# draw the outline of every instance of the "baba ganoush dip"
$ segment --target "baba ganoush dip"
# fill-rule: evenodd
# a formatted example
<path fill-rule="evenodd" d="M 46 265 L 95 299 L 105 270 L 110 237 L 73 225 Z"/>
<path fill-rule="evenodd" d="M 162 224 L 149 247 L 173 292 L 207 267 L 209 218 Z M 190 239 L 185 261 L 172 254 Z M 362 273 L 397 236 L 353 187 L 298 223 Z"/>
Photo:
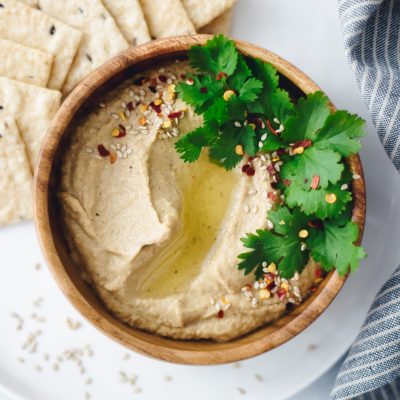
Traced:
<path fill-rule="evenodd" d="M 68 147 L 63 156 L 58 197 L 61 205 L 63 226 L 72 257 L 108 308 L 129 325 L 165 336 L 183 339 L 209 339 L 224 341 L 244 334 L 280 317 L 290 305 L 300 303 L 314 283 L 317 265 L 311 260 L 301 274 L 297 274 L 290 280 L 281 279 L 274 264 L 264 265 L 264 277 L 259 281 L 237 269 L 238 255 L 246 250 L 240 240 L 246 233 L 267 228 L 266 215 L 279 195 L 271 186 L 272 179 L 268 172 L 269 158 L 265 156 L 243 160 L 233 171 L 226 171 L 208 161 L 207 154 L 202 154 L 198 163 L 183 163 L 174 147 L 175 140 L 200 125 L 202 121 L 191 108 L 176 96 L 175 85 L 185 79 L 190 69 L 186 61 L 177 61 L 148 71 L 129 79 L 106 94 L 91 112 L 75 122 Z"/>

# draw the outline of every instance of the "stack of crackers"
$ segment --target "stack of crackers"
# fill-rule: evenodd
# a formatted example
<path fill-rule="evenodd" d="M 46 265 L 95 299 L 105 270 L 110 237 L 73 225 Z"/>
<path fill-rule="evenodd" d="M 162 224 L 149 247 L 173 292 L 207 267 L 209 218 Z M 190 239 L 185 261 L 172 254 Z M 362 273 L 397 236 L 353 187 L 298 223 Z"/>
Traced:
<path fill-rule="evenodd" d="M 199 32 L 204 33 L 229 33 L 232 8 L 235 0 L 0 0 L 0 169 L 0 226 L 32 218 L 32 174 L 37 161 L 42 139 L 63 98 L 88 74 L 113 56 L 126 49 L 158 38 Z"/>

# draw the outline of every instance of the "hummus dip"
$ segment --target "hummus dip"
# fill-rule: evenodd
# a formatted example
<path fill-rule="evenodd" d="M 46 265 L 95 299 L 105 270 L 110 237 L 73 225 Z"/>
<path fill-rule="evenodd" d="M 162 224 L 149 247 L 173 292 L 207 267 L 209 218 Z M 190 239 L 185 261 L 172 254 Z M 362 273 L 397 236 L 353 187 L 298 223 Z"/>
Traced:
<path fill-rule="evenodd" d="M 266 215 L 279 195 L 272 187 L 267 168 L 270 163 L 268 156 L 246 159 L 234 170 L 228 171 L 209 162 L 206 154 L 202 154 L 199 161 L 193 164 L 183 163 L 174 147 L 175 139 L 201 125 L 201 118 L 175 95 L 175 84 L 186 78 L 189 68 L 188 63 L 176 61 L 134 77 L 106 94 L 95 109 L 75 123 L 68 148 L 63 157 L 59 193 L 63 224 L 72 257 L 108 308 L 122 320 L 135 327 L 174 338 L 228 340 L 246 333 L 281 316 L 291 304 L 298 304 L 307 294 L 315 281 L 317 267 L 311 259 L 304 271 L 288 281 L 280 277 L 274 264 L 264 264 L 265 277 L 257 282 L 252 274 L 245 276 L 237 268 L 239 254 L 246 251 L 240 240 L 246 233 L 267 228 Z"/>

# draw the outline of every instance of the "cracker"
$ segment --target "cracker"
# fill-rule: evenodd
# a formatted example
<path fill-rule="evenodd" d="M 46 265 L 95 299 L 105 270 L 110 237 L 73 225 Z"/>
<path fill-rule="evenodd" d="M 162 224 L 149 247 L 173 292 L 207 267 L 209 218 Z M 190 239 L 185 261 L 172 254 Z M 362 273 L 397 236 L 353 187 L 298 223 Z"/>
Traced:
<path fill-rule="evenodd" d="M 150 41 L 150 35 L 143 13 L 139 0 L 103 0 L 104 4 L 114 19 L 118 27 L 121 31 L 125 38 L 131 46 L 138 45 Z"/>
<path fill-rule="evenodd" d="M 11 117 L 0 119 L 0 167 L 1 171 L 0 178 L 0 225 L 4 225 L 13 223 L 32 218 L 32 175 L 27 155 L 25 151 L 25 147 L 14 119 Z"/>
<path fill-rule="evenodd" d="M 61 92 L 19 82 L 4 77 L 0 77 L 0 118 L 9 117 L 14 117 L 17 122 L 23 140 L 26 146 L 29 159 L 33 170 L 37 160 L 42 139 L 46 132 L 52 119 L 60 105 L 61 99 Z"/>
<path fill-rule="evenodd" d="M 78 48 L 82 36 L 80 32 L 41 12 L 33 9 L 15 0 L 1 0 L 2 7 L 0 7 L 0 38 L 6 39 L 54 55 L 54 59 L 53 66 L 48 86 L 53 89 L 60 89 L 64 82 Z"/>
<path fill-rule="evenodd" d="M 22 82 L 36 85 L 46 87 L 50 77 L 53 60 L 54 57 L 50 54 L 6 40 L 0 38 L 0 57 L 1 61 L 0 66 L 0 76 L 3 76 Z"/>
<path fill-rule="evenodd" d="M 230 9 L 215 19 L 210 23 L 203 27 L 199 30 L 199 33 L 216 34 L 224 34 L 225 36 L 229 36 L 231 27 L 232 19 L 232 9 Z"/>
<path fill-rule="evenodd" d="M 196 29 L 199 29 L 208 24 L 216 18 L 221 15 L 233 6 L 236 0 L 181 0 L 186 10 Z"/>
<path fill-rule="evenodd" d="M 80 81 L 92 71 L 101 65 L 113 56 L 129 47 L 128 43 L 116 25 L 114 20 L 100 0 L 36 0 L 37 6 L 45 13 L 58 19 L 83 33 L 82 41 L 67 78 L 62 90 L 64 94 L 69 93 L 76 85 Z M 20 0 L 28 3 L 32 5 L 32 0 Z"/>
<path fill-rule="evenodd" d="M 161 0 L 157 1 L 153 0 L 140 0 L 142 5 L 144 14 L 148 24 L 151 36 L 154 38 L 159 38 L 187 34 L 192 34 L 196 32 L 194 26 L 180 0 Z"/>

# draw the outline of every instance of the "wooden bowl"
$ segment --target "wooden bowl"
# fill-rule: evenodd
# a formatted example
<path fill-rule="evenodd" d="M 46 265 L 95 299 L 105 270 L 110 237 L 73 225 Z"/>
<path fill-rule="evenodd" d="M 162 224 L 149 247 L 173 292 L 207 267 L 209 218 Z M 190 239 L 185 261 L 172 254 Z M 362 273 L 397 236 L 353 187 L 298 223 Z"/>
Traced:
<path fill-rule="evenodd" d="M 97 296 L 93 290 L 82 278 L 80 270 L 71 260 L 60 228 L 59 207 L 55 194 L 55 186 L 57 182 L 57 162 L 71 122 L 77 113 L 81 112 L 85 105 L 99 93 L 132 73 L 162 60 L 185 56 L 192 45 L 205 43 L 211 37 L 207 35 L 194 35 L 158 40 L 142 46 L 130 49 L 114 58 L 88 76 L 72 93 L 64 102 L 58 112 L 43 143 L 35 178 L 35 221 L 39 239 L 45 258 L 59 286 L 66 296 L 82 315 L 101 331 L 123 345 L 135 351 L 152 357 L 177 363 L 194 364 L 215 364 L 236 361 L 251 357 L 273 349 L 297 335 L 309 325 L 324 311 L 340 290 L 345 280 L 335 272 L 330 273 L 319 286 L 317 291 L 313 293 L 299 306 L 273 323 L 262 327 L 240 338 L 223 343 L 204 340 L 175 340 L 142 331 L 129 326 L 110 313 Z M 236 41 L 238 48 L 242 53 L 272 63 L 281 75 L 281 83 L 288 88 L 295 97 L 321 89 L 312 80 L 291 64 L 273 53 L 246 42 Z M 355 180 L 352 185 L 354 200 L 353 219 L 360 225 L 360 241 L 365 221 L 365 188 L 361 163 L 358 156 L 353 156 L 348 159 L 348 163 L 353 173 L 360 175 L 361 179 Z"/>

